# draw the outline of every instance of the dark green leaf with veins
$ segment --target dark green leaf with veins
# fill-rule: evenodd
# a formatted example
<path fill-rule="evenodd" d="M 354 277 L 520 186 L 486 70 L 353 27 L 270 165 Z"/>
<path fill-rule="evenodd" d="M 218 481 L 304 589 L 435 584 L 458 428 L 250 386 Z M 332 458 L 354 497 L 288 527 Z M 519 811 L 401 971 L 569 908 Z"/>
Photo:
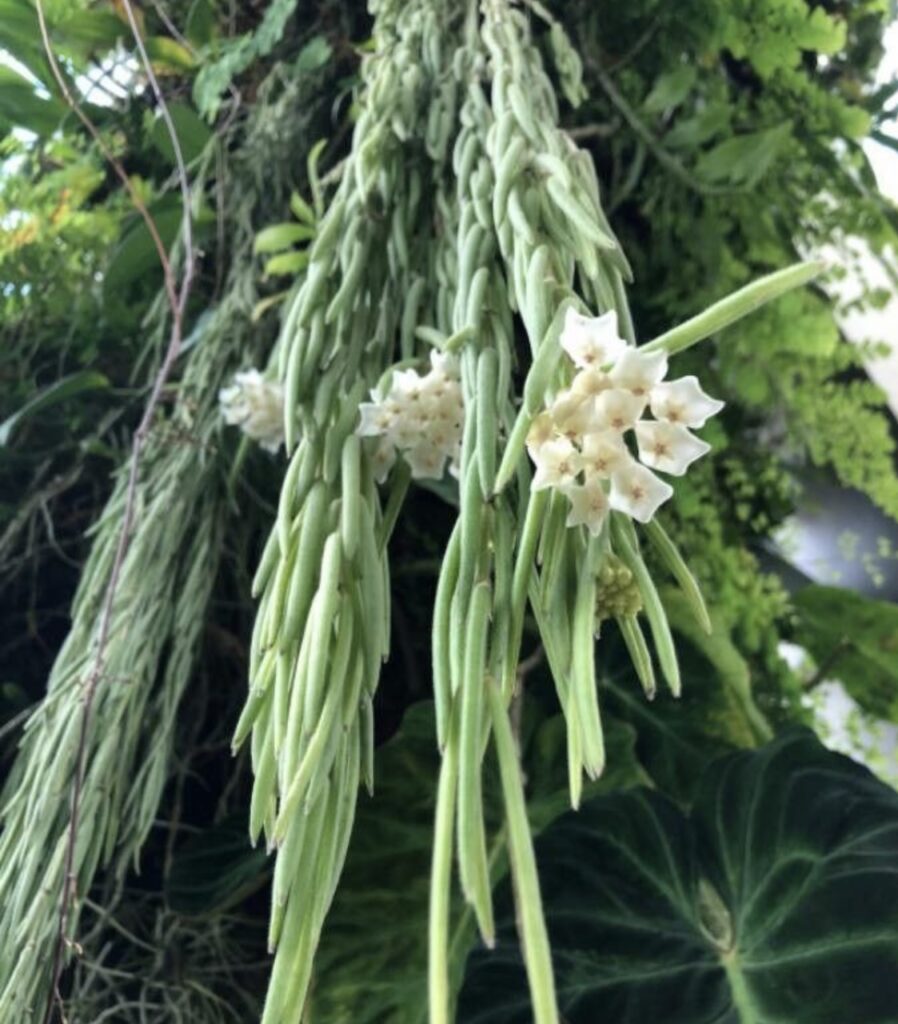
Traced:
<path fill-rule="evenodd" d="M 567 1024 L 657 1024 L 895 1024 L 898 1013 L 898 795 L 856 764 L 823 748 L 810 732 L 790 731 L 758 751 L 733 755 L 713 763 L 704 774 L 689 818 L 660 794 L 641 790 L 601 797 L 557 820 L 536 843 L 555 963 L 560 1010 Z M 495 952 L 476 952 L 470 961 L 458 1020 L 464 1024 L 513 1024 L 531 1019 L 507 886 L 498 906 L 504 918 Z"/>

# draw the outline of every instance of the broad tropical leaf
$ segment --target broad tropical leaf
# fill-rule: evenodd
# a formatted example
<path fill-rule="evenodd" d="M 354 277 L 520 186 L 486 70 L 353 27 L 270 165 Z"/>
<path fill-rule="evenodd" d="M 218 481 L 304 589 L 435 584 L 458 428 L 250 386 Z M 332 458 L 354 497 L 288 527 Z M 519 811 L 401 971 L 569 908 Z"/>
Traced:
<path fill-rule="evenodd" d="M 825 750 L 810 732 L 794 729 L 756 752 L 739 753 L 717 761 L 705 772 L 689 817 L 663 796 L 643 789 L 594 799 L 579 812 L 563 815 L 536 843 L 554 957 L 561 1013 L 568 1024 L 656 1024 L 894 1024 L 898 1011 L 898 795 L 853 761 Z M 495 952 L 476 952 L 470 961 L 459 1018 L 465 1024 L 511 1024 L 530 1020 L 527 986 L 518 953 L 509 893 L 504 887 L 505 920 Z"/>

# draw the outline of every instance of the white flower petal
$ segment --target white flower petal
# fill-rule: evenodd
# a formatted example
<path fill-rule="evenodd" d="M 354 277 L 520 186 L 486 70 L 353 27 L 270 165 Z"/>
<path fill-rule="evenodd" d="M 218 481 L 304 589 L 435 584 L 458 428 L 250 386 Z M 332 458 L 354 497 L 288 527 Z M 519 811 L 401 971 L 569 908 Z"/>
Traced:
<path fill-rule="evenodd" d="M 430 360 L 432 369 L 431 374 L 449 378 L 457 379 L 459 376 L 459 367 L 457 359 L 452 353 L 444 353 L 434 349 L 430 352 Z"/>
<path fill-rule="evenodd" d="M 610 508 L 608 496 L 598 480 L 584 484 L 566 488 L 564 492 L 572 505 L 566 521 L 566 526 L 571 527 L 585 525 L 594 537 L 601 532 Z"/>
<path fill-rule="evenodd" d="M 650 405 L 652 413 L 657 419 L 695 428 L 701 428 L 710 417 L 721 411 L 725 403 L 707 395 L 701 387 L 697 378 L 692 375 L 670 381 L 662 381 L 653 388 L 650 397 Z"/>
<path fill-rule="evenodd" d="M 247 370 L 237 372 L 234 377 L 235 384 L 242 390 L 246 391 L 256 387 L 265 387 L 265 382 L 264 378 L 258 369 L 252 368 Z"/>
<path fill-rule="evenodd" d="M 379 483 L 383 483 L 386 479 L 390 471 L 396 460 L 396 450 L 393 444 L 387 438 L 383 438 L 379 443 L 373 452 L 371 456 L 375 480 Z"/>
<path fill-rule="evenodd" d="M 710 445 L 691 434 L 686 427 L 662 421 L 641 421 L 635 428 L 640 460 L 646 465 L 663 472 L 677 476 L 684 475 L 690 464 L 710 450 Z"/>
<path fill-rule="evenodd" d="M 532 422 L 527 435 L 526 444 L 531 456 L 535 457 L 544 444 L 557 436 L 555 424 L 549 412 L 543 411 L 536 416 Z"/>
<path fill-rule="evenodd" d="M 362 437 L 383 435 L 388 432 L 393 423 L 394 417 L 384 405 L 372 402 L 359 404 L 360 421 L 355 433 Z"/>
<path fill-rule="evenodd" d="M 572 484 L 581 468 L 579 454 L 572 444 L 564 437 L 545 442 L 536 453 L 530 453 L 537 468 L 532 483 L 532 489 L 537 490 L 553 487 L 561 488 Z"/>
<path fill-rule="evenodd" d="M 406 412 L 397 417 L 389 433 L 390 437 L 399 449 L 407 449 L 415 447 L 422 442 L 422 426 L 415 415 Z"/>
<path fill-rule="evenodd" d="M 643 523 L 650 521 L 659 507 L 672 496 L 673 490 L 670 486 L 634 460 L 630 459 L 612 474 L 609 498 L 611 508 L 624 513 Z"/>
<path fill-rule="evenodd" d="M 647 402 L 651 391 L 666 375 L 668 364 L 667 356 L 662 352 L 646 353 L 629 346 L 620 356 L 610 372 L 615 387 L 625 389 Z"/>
<path fill-rule="evenodd" d="M 592 368 L 582 370 L 576 375 L 569 390 L 572 395 L 584 398 L 596 398 L 604 391 L 615 387 L 609 375 L 597 369 Z"/>
<path fill-rule="evenodd" d="M 558 394 L 549 410 L 550 417 L 554 424 L 556 432 L 571 441 L 576 441 L 590 430 L 596 429 L 594 400 L 580 395 L 576 395 L 569 390 L 564 390 Z"/>
<path fill-rule="evenodd" d="M 426 478 L 439 479 L 443 477 L 446 460 L 446 453 L 439 450 L 426 441 L 402 453 L 411 470 L 413 478 L 418 479 Z"/>
<path fill-rule="evenodd" d="M 591 479 L 606 479 L 629 458 L 629 454 L 620 434 L 613 430 L 589 434 L 583 440 L 581 447 L 581 463 L 587 482 Z"/>
<path fill-rule="evenodd" d="M 577 366 L 582 368 L 591 367 L 599 368 L 615 361 L 626 347 L 626 342 L 619 337 L 616 312 L 612 310 L 601 316 L 594 318 L 584 316 L 578 313 L 572 308 L 568 308 L 560 338 L 560 344 Z"/>
<path fill-rule="evenodd" d="M 414 369 L 396 370 L 392 376 L 390 397 L 404 406 L 410 403 L 417 403 L 422 396 L 423 390 L 422 379 Z"/>
<path fill-rule="evenodd" d="M 460 464 L 461 454 L 461 441 L 459 440 L 451 455 L 449 466 L 449 472 L 457 481 L 460 477 L 461 468 Z"/>
<path fill-rule="evenodd" d="M 620 433 L 632 428 L 642 413 L 645 403 L 643 399 L 622 388 L 614 388 L 602 392 L 595 400 L 594 430 L 614 430 Z"/>

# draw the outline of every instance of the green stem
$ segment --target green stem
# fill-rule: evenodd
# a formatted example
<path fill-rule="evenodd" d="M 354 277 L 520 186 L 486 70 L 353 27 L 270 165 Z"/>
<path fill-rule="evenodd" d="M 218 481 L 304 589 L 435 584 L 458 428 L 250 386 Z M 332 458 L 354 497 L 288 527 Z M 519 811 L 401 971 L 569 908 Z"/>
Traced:
<path fill-rule="evenodd" d="M 661 669 L 673 695 L 680 696 L 681 682 L 675 647 L 666 613 L 653 580 L 639 552 L 634 529 L 631 522 L 615 513 L 612 519 L 612 533 L 616 552 L 633 575 L 640 593 Z"/>
<path fill-rule="evenodd" d="M 451 902 L 451 875 L 457 770 L 457 730 L 451 727 L 443 757 L 438 787 L 432 861 L 429 912 L 428 943 L 428 991 L 430 1024 L 451 1024 L 451 994 L 449 974 L 449 925 Z"/>
<path fill-rule="evenodd" d="M 499 690 L 491 680 L 486 686 L 493 725 L 507 820 L 510 861 L 518 908 L 523 950 L 530 988 L 535 1024 L 559 1024 L 550 947 L 543 912 L 536 864 L 517 752 L 506 709 Z"/>
<path fill-rule="evenodd" d="M 699 584 L 677 548 L 656 518 L 644 525 L 644 530 L 659 556 L 679 585 L 693 613 L 704 632 L 710 635 L 712 631 L 712 625 Z"/>
<path fill-rule="evenodd" d="M 827 267 L 822 260 L 812 260 L 794 264 L 784 269 L 765 276 L 715 303 L 702 313 L 656 338 L 640 348 L 643 352 L 664 351 L 669 355 L 679 353 L 749 314 L 768 302 L 795 288 L 802 286 L 820 274 Z"/>
<path fill-rule="evenodd" d="M 519 461 L 524 451 L 527 435 L 533 419 L 533 415 L 523 405 L 519 411 L 507 441 L 494 486 L 494 493 L 499 494 L 511 480 L 515 473 Z"/>
<path fill-rule="evenodd" d="M 411 472 L 407 464 L 403 460 L 396 467 L 391 485 L 390 491 L 383 514 L 379 539 L 379 543 L 381 550 L 386 548 L 408 490 L 411 478 Z"/>

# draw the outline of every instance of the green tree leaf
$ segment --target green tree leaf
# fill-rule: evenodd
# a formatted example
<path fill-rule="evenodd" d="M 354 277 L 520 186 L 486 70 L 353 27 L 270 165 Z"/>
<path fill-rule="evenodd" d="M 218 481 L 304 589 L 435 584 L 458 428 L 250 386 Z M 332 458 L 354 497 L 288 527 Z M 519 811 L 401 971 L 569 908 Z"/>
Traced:
<path fill-rule="evenodd" d="M 793 597 L 799 616 L 796 639 L 811 652 L 821 669 L 821 675 L 839 679 L 853 698 L 866 710 L 879 717 L 898 717 L 898 606 L 891 602 L 872 600 L 848 589 L 810 584 Z"/>
<path fill-rule="evenodd" d="M 295 65 L 297 71 L 306 73 L 317 70 L 325 65 L 331 57 L 332 51 L 330 44 L 323 36 L 318 35 L 313 37 L 303 48 L 298 55 Z"/>
<path fill-rule="evenodd" d="M 696 68 L 690 65 L 683 65 L 661 75 L 656 81 L 651 91 L 643 104 L 646 111 L 652 113 L 661 113 L 679 106 L 689 93 L 697 77 Z"/>
<path fill-rule="evenodd" d="M 750 187 L 762 178 L 781 151 L 791 132 L 791 123 L 783 122 L 775 127 L 761 131 L 735 136 L 720 143 L 698 161 L 697 170 L 700 176 L 713 181 L 726 181 Z"/>
<path fill-rule="evenodd" d="M 264 267 L 264 273 L 266 277 L 283 275 L 292 276 L 297 274 L 307 266 L 309 261 L 309 253 L 303 250 L 281 253 L 267 260 Z"/>
<path fill-rule="evenodd" d="M 109 382 L 104 374 L 94 371 L 85 370 L 70 375 L 41 390 L 23 406 L 0 424 L 0 446 L 7 445 L 13 431 L 19 423 L 41 411 L 84 391 L 101 389 L 109 387 Z"/>
<path fill-rule="evenodd" d="M 211 136 L 211 131 L 191 106 L 185 103 L 174 102 L 168 105 L 168 110 L 172 120 L 185 161 L 189 163 L 200 155 Z M 152 121 L 149 136 L 153 145 L 174 165 L 175 159 L 174 150 L 168 128 L 163 118 L 157 115 Z"/>
<path fill-rule="evenodd" d="M 128 222 L 110 261 L 103 285 L 105 294 L 112 296 L 148 271 L 161 270 L 158 253 L 152 237 L 142 218 L 134 217 Z M 163 197 L 150 205 L 149 210 L 163 244 L 168 250 L 177 235 L 182 222 L 182 210 L 179 196 L 170 195 Z"/>
<path fill-rule="evenodd" d="M 867 1024 L 893 1024 L 898 1003 L 898 795 L 849 759 L 829 752 L 807 730 L 792 730 L 758 751 L 726 757 L 706 770 L 689 817 L 663 796 L 644 790 L 595 798 L 578 813 L 564 814 L 537 842 L 544 901 L 554 955 L 561 1014 L 569 1024 L 609 1021 L 637 1024 Z M 532 1019 L 507 885 L 496 910 L 504 911 L 495 952 L 476 951 L 468 968 L 459 1017 L 463 1024 L 518 1024 Z"/>
<path fill-rule="evenodd" d="M 0 64 L 0 121 L 25 128 L 39 135 L 49 135 L 55 130 L 67 112 L 65 105 L 53 98 L 43 97 L 36 92 L 35 87 L 28 79 L 10 67 Z"/>
<path fill-rule="evenodd" d="M 163 36 L 156 36 L 145 39 L 146 50 L 155 70 L 161 74 L 182 74 L 195 70 L 197 62 L 193 54 L 187 47 L 173 39 Z"/>
<path fill-rule="evenodd" d="M 256 234 L 253 247 L 255 253 L 281 252 L 289 248 L 296 242 L 308 240 L 314 237 L 315 232 L 314 228 L 307 225 L 288 222 L 272 225 L 263 229 Z"/>

